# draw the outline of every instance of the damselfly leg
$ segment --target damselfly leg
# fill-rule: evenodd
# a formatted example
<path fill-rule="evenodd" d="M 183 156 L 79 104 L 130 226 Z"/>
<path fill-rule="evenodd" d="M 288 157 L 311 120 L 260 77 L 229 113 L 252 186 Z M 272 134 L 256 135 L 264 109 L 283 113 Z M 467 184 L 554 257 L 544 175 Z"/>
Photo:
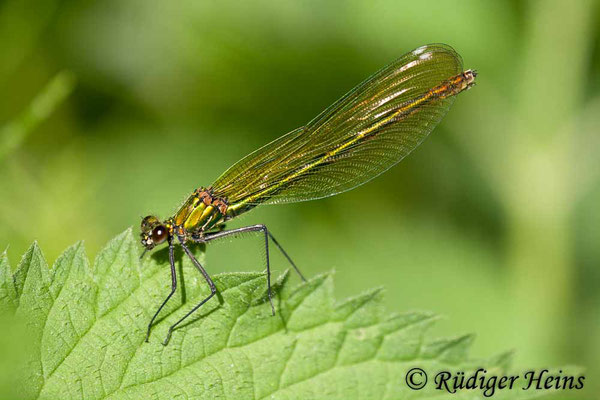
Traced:
<path fill-rule="evenodd" d="M 275 315 L 275 308 L 272 300 L 270 262 L 269 243 L 269 239 L 273 242 L 304 282 L 306 280 L 304 276 L 291 258 L 271 233 L 265 225 L 260 224 L 240 228 L 216 232 L 207 235 L 203 237 L 193 238 L 191 240 L 197 243 L 207 243 L 224 237 L 254 233 L 259 232 L 263 232 L 265 245 L 267 280 L 267 289 L 268 297 L 272 311 L 272 315 Z M 179 241 L 185 253 L 203 276 L 211 289 L 211 293 L 169 328 L 168 332 L 163 344 L 167 344 L 175 328 L 196 311 L 216 294 L 216 287 L 207 272 L 182 240 Z M 153 323 L 159 314 L 175 292 L 177 287 L 176 267 L 174 261 L 174 244 L 172 240 L 169 241 L 169 259 L 171 270 L 172 285 L 170 293 L 161 304 L 149 323 L 146 336 L 147 343 Z"/>
<path fill-rule="evenodd" d="M 174 329 L 209 300 L 216 294 L 216 287 L 214 283 L 210 277 L 207 272 L 186 245 L 183 241 L 180 241 L 181 246 L 186 254 L 190 259 L 194 265 L 199 271 L 201 273 L 208 284 L 211 290 L 211 294 L 205 298 L 175 323 L 171 325 L 169 329 L 166 337 L 162 345 L 167 345 Z"/>
<path fill-rule="evenodd" d="M 211 241 L 234 235 L 240 235 L 252 233 L 261 232 L 264 234 L 265 257 L 267 274 L 268 297 L 272 310 L 272 315 L 275 315 L 275 309 L 272 300 L 270 263 L 269 242 L 269 237 L 276 246 L 296 271 L 303 281 L 307 281 L 291 258 L 275 238 L 264 224 L 258 224 L 245 227 L 217 232 L 208 234 L 202 237 L 192 238 L 193 241 L 200 243 L 207 243 Z"/>
<path fill-rule="evenodd" d="M 171 291 L 159 307 L 153 316 L 147 328 L 147 332 L 145 342 L 148 342 L 151 328 L 155 320 L 160 312 L 176 291 L 177 285 L 177 281 L 175 265 L 174 260 L 174 249 L 173 240 L 169 239 L 168 243 L 169 247 L 169 261 L 171 270 L 171 274 L 172 284 Z"/>
<path fill-rule="evenodd" d="M 292 259 L 279 243 L 268 228 L 264 224 L 259 224 L 240 228 L 228 230 L 207 234 L 205 237 L 196 239 L 191 239 L 197 242 L 202 243 L 232 235 L 257 232 L 261 231 L 265 232 L 265 247 L 267 260 L 266 261 L 267 267 L 269 267 L 268 239 L 269 237 L 278 249 L 294 269 L 303 281 L 306 281 L 306 279 Z"/>

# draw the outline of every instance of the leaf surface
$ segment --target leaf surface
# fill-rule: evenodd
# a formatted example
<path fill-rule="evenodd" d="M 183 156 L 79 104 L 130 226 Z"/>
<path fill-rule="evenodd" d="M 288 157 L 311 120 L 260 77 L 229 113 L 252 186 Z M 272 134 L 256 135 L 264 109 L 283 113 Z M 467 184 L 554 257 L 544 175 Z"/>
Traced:
<path fill-rule="evenodd" d="M 327 272 L 293 288 L 287 281 L 287 271 L 274 282 L 277 315 L 272 318 L 266 295 L 266 276 L 262 273 L 238 273 L 213 275 L 218 292 L 188 323 L 175 331 L 168 347 L 161 344 L 169 327 L 210 292 L 201 276 L 178 251 L 176 255 L 180 288 L 161 314 L 148 343 L 144 343 L 145 330 L 150 318 L 170 289 L 170 273 L 166 248 L 140 262 L 138 246 L 130 229 L 110 241 L 91 266 L 80 242 L 68 248 L 50 269 L 36 243 L 29 248 L 15 273 L 11 273 L 5 251 L 0 257 L 0 310 L 12 314 L 24 327 L 27 333 L 18 395 L 28 399 L 399 399 L 485 399 L 480 389 L 452 394 L 436 389 L 433 380 L 421 391 L 407 388 L 405 377 L 408 370 L 417 366 L 432 375 L 440 371 L 471 371 L 483 366 L 490 373 L 501 374 L 508 366 L 510 355 L 506 353 L 486 360 L 471 360 L 468 354 L 472 336 L 432 340 L 425 338 L 426 331 L 438 318 L 424 311 L 390 315 L 382 307 L 382 290 L 371 290 L 340 303 L 333 301 L 333 274 Z M 530 398 L 541 391 L 503 390 L 493 398 Z"/>

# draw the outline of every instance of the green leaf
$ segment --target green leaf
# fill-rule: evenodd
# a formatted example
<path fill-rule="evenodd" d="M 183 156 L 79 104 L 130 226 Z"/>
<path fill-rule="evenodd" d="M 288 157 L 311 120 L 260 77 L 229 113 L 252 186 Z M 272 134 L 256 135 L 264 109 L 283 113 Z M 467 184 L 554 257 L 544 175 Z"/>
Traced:
<path fill-rule="evenodd" d="M 21 338 L 23 350 L 16 396 L 25 399 L 395 399 L 411 398 L 484 399 L 481 389 L 453 394 L 435 389 L 433 382 L 420 391 L 408 389 L 404 375 L 415 366 L 431 373 L 438 371 L 472 371 L 480 367 L 499 373 L 505 372 L 511 356 L 507 353 L 485 360 L 471 360 L 467 354 L 473 338 L 469 335 L 448 339 L 426 340 L 426 331 L 438 318 L 432 313 L 418 312 L 390 315 L 382 307 L 382 290 L 371 290 L 338 304 L 333 300 L 333 274 L 321 274 L 296 287 L 289 285 L 287 271 L 274 281 L 278 314 L 272 318 L 266 294 L 265 273 L 216 274 L 214 280 L 219 292 L 189 322 L 175 331 L 168 346 L 161 344 L 169 326 L 209 293 L 206 283 L 178 249 L 176 256 L 180 287 L 177 294 L 162 312 L 148 343 L 143 342 L 147 323 L 170 289 L 170 273 L 167 250 L 162 248 L 140 263 L 138 244 L 129 229 L 109 243 L 100 253 L 91 268 L 81 242 L 69 247 L 49 269 L 39 247 L 34 243 L 25 254 L 16 272 L 12 275 L 5 251 L 0 258 L 0 309 L 13 315 L 14 322 L 22 325 L 26 334 Z M 541 391 L 504 390 L 493 398 L 528 398 Z"/>
<path fill-rule="evenodd" d="M 8 260 L 7 251 L 5 250 L 0 256 L 0 313 L 9 313 L 13 312 L 17 305 L 17 301 L 18 299 L 16 290 Z"/>

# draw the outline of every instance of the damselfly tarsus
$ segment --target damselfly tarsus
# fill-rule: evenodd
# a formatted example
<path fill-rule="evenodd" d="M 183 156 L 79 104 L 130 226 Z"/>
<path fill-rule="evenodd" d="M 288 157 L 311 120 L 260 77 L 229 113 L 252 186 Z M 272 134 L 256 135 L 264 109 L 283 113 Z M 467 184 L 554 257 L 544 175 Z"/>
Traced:
<path fill-rule="evenodd" d="M 146 338 L 146 342 L 155 319 L 176 290 L 177 280 L 174 259 L 175 238 L 211 288 L 211 294 L 204 299 L 170 327 L 164 344 L 168 343 L 173 330 L 212 297 L 216 292 L 216 287 L 206 271 L 187 246 L 188 242 L 206 243 L 227 236 L 255 232 L 263 233 L 266 252 L 267 294 L 274 314 L 270 282 L 269 239 L 273 242 L 303 279 L 302 275 L 291 259 L 264 225 L 256 225 L 224 231 L 225 222 L 262 204 L 288 203 L 318 199 L 349 190 L 370 180 L 399 162 L 423 141 L 447 112 L 456 95 L 474 85 L 476 74 L 474 70 L 463 70 L 461 57 L 449 46 L 442 44 L 434 44 L 421 47 L 402 56 L 359 85 L 307 124 L 279 138 L 250 154 L 232 166 L 209 187 L 197 189 L 184 203 L 173 217 L 161 221 L 155 216 L 146 216 L 141 223 L 141 242 L 147 251 L 164 242 L 168 243 L 172 282 L 172 289 L 149 322 Z"/>

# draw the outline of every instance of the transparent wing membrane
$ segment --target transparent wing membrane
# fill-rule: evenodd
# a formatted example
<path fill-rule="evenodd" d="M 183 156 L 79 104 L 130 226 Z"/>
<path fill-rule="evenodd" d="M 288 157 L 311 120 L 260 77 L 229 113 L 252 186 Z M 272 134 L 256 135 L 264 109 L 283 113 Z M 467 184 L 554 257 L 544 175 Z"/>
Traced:
<path fill-rule="evenodd" d="M 424 140 L 448 111 L 456 94 L 462 90 L 445 83 L 463 73 L 462 59 L 452 48 L 446 45 L 435 44 L 424 46 L 404 55 L 359 85 L 306 125 L 281 137 L 252 153 L 229 168 L 212 186 L 215 196 L 226 198 L 230 206 L 241 211 L 259 204 L 296 202 L 321 198 L 349 190 L 370 180 L 399 162 Z"/>

